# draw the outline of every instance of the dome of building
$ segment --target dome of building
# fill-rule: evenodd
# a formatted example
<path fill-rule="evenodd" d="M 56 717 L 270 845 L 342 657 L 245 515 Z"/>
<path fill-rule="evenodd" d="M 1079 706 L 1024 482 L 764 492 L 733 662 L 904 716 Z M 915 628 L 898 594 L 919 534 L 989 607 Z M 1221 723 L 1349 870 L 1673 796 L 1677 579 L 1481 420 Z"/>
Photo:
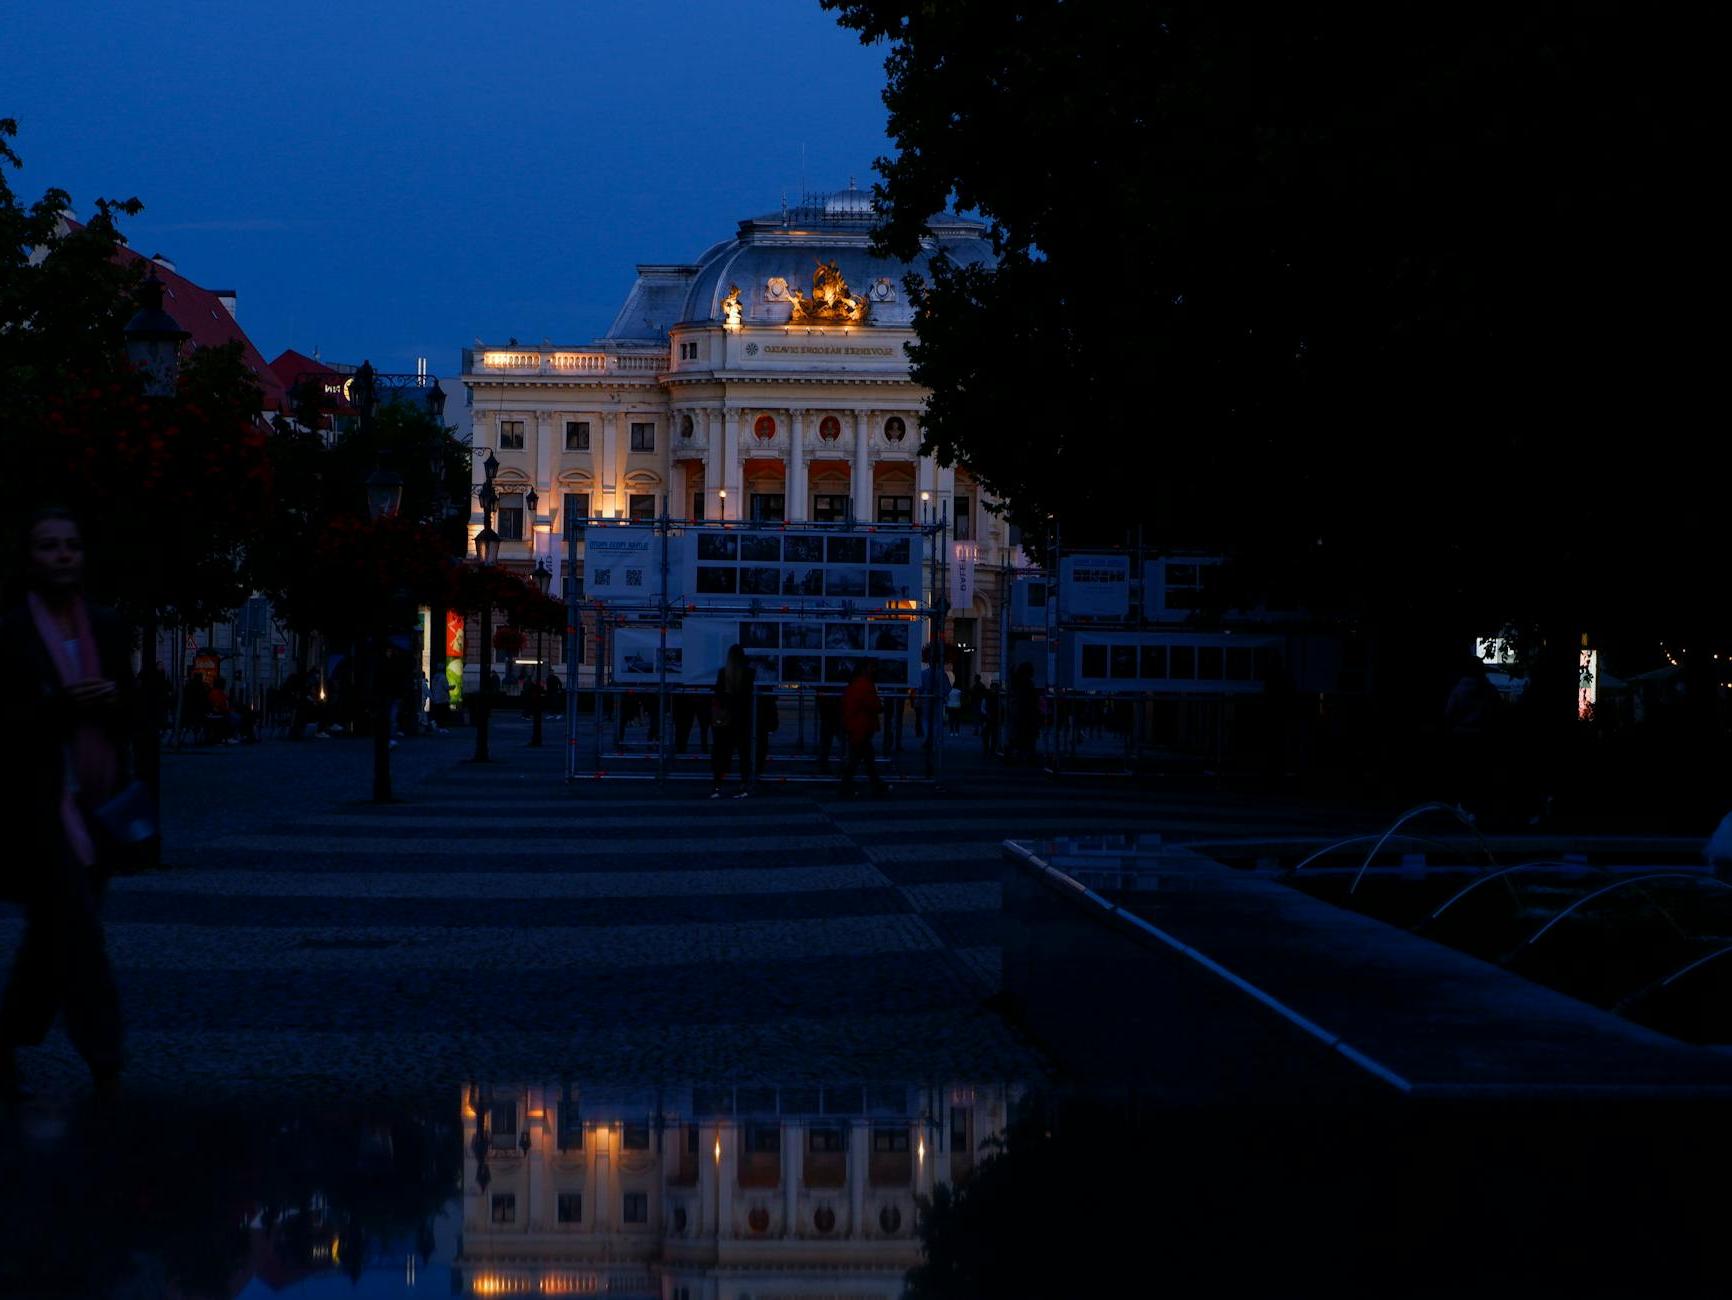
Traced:
<path fill-rule="evenodd" d="M 735 286 L 739 288 L 742 324 L 788 324 L 796 297 L 814 295 L 814 274 L 821 265 L 834 263 L 851 295 L 869 304 L 863 326 L 908 326 L 914 317 L 902 281 L 909 271 L 923 272 L 939 252 L 961 263 L 991 262 L 994 257 L 983 222 L 959 217 L 937 217 L 929 224 L 918 255 L 912 263 L 876 256 L 869 249 L 875 216 L 871 191 L 850 188 L 806 197 L 799 205 L 741 222 L 735 237 L 710 247 L 694 266 L 640 268 L 640 280 L 606 338 L 643 339 L 652 316 L 657 329 L 723 323 L 723 302 Z"/>

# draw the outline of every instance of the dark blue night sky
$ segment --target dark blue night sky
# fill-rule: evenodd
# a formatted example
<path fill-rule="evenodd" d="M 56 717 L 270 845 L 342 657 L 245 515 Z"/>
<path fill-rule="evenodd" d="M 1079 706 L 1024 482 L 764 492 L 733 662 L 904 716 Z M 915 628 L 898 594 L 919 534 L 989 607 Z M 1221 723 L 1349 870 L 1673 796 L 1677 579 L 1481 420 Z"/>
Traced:
<path fill-rule="evenodd" d="M 885 151 L 882 51 L 863 47 L 810 0 L 469 4 L 368 0 L 350 4 L 70 3 L 8 7 L 0 50 L 0 116 L 16 117 L 25 169 L 10 180 L 27 201 L 52 184 L 67 189 L 80 216 L 96 195 L 142 198 L 146 210 L 125 227 L 139 252 L 168 254 L 181 273 L 206 286 L 238 290 L 240 319 L 267 358 L 288 347 L 397 371 L 426 355 L 435 373 L 456 373 L 458 350 L 476 338 L 584 342 L 605 330 L 642 262 L 693 260 L 744 216 L 770 211 L 801 190 L 801 145 L 810 190 L 870 184 L 872 159 Z"/>

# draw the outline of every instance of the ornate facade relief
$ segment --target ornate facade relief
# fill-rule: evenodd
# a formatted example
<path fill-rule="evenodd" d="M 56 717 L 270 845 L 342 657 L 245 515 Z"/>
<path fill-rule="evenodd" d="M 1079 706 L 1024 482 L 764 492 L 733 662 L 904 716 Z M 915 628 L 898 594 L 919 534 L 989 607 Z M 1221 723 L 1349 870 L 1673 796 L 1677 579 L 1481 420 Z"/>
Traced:
<path fill-rule="evenodd" d="M 790 324 L 858 324 L 866 322 L 870 305 L 865 299 L 853 297 L 835 259 L 818 261 L 813 274 L 811 299 L 806 298 L 799 290 L 790 290 L 788 297 L 792 307 Z"/>

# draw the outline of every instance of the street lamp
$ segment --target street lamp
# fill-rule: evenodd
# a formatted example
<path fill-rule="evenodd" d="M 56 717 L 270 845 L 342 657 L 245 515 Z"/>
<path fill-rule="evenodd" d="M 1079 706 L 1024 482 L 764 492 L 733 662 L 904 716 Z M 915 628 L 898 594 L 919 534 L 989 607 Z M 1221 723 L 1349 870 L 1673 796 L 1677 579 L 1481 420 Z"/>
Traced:
<path fill-rule="evenodd" d="M 541 747 L 543 739 L 543 719 L 545 698 L 544 629 L 538 617 L 537 630 L 537 664 L 536 689 L 532 703 L 532 736 L 528 744 L 532 747 Z M 548 596 L 553 575 L 543 559 L 538 558 L 532 577 L 539 594 L 544 598 Z"/>
<path fill-rule="evenodd" d="M 178 385 L 180 347 L 191 337 L 163 307 L 164 286 L 153 268 L 139 290 L 139 308 L 124 327 L 124 348 L 129 363 L 143 378 L 145 395 L 156 405 L 175 396 Z M 146 594 L 141 641 L 145 680 L 143 705 L 151 724 L 144 730 L 139 774 L 154 793 L 158 788 L 160 762 L 160 729 L 166 703 L 161 690 L 167 679 L 158 674 L 158 619 L 157 598 L 160 555 L 154 548 L 150 551 L 149 588 Z"/>
<path fill-rule="evenodd" d="M 174 396 L 177 388 L 179 351 L 183 343 L 191 337 L 163 307 L 164 285 L 153 270 L 140 287 L 139 308 L 124 328 L 125 348 L 128 361 L 143 376 L 146 395 L 153 398 Z"/>
<path fill-rule="evenodd" d="M 390 624 L 400 602 L 389 598 L 374 615 L 372 664 L 374 704 L 374 765 L 373 798 L 376 803 L 390 803 L 392 799 L 389 752 L 392 741 L 390 712 L 391 682 L 388 667 L 388 643 Z M 375 525 L 397 515 L 401 505 L 404 483 L 402 476 L 388 466 L 388 452 L 380 451 L 374 470 L 364 483 L 369 515 Z"/>
<path fill-rule="evenodd" d="M 492 652 L 492 612 L 490 595 L 484 590 L 481 617 L 480 672 L 475 711 L 476 727 L 476 743 L 473 762 L 488 762 L 488 689 Z M 483 529 L 476 535 L 475 546 L 478 562 L 484 568 L 491 568 L 498 559 L 501 539 L 492 527 L 492 513 L 497 503 L 497 493 L 494 486 L 499 464 L 491 448 L 483 464 L 484 481 L 477 493 L 483 512 Z"/>

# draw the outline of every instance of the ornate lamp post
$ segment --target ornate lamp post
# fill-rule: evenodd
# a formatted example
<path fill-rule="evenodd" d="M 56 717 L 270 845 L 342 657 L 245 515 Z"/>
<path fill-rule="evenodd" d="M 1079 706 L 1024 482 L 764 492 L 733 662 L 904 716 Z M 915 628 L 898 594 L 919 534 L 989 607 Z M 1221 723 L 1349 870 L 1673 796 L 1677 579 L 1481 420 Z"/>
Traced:
<path fill-rule="evenodd" d="M 140 288 L 139 308 L 123 329 L 127 361 L 143 378 L 145 395 L 159 408 L 177 393 L 180 348 L 190 336 L 163 307 L 164 286 L 153 270 Z M 144 707 L 150 724 L 143 734 L 140 755 L 141 777 L 154 792 L 157 788 L 160 768 L 160 740 L 161 722 L 166 703 L 158 688 L 166 682 L 157 674 L 159 570 L 162 556 L 153 548 L 148 569 L 150 588 L 146 593 L 141 640 L 144 681 Z"/>
<path fill-rule="evenodd" d="M 374 756 L 373 801 L 387 804 L 393 799 L 389 758 L 391 739 L 390 703 L 392 682 L 388 667 L 388 642 L 391 618 L 395 615 L 398 602 L 393 599 L 375 614 L 372 661 L 374 705 Z M 381 452 L 375 468 L 364 483 L 370 518 L 375 524 L 396 516 L 401 506 L 404 482 L 402 476 L 388 466 L 388 453 Z"/>
<path fill-rule="evenodd" d="M 484 594 L 481 615 L 480 675 L 476 701 L 476 744 L 473 762 L 489 762 L 488 741 L 489 681 L 492 652 L 492 613 L 490 597 Z M 490 568 L 497 560 L 501 539 L 492 527 L 492 515 L 497 503 L 497 493 L 493 485 L 499 468 L 496 457 L 490 449 L 484 464 L 484 482 L 478 490 L 478 498 L 483 510 L 483 528 L 474 539 L 478 562 L 484 568 Z"/>

